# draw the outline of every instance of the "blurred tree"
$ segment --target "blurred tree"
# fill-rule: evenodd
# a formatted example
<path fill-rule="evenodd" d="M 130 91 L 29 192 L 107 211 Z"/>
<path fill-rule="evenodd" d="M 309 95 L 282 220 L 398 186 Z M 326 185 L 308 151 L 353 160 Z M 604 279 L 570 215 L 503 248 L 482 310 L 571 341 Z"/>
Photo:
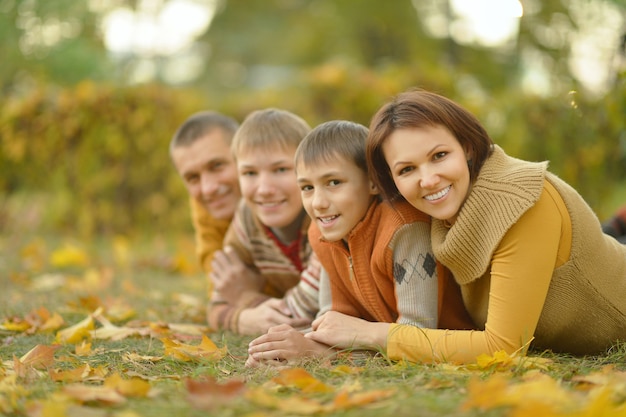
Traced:
<path fill-rule="evenodd" d="M 452 7 L 453 0 L 409 0 L 381 3 L 375 0 L 245 0 L 227 0 L 218 12 L 210 28 L 198 42 L 210 46 L 211 53 L 201 83 L 213 91 L 231 92 L 241 89 L 261 88 L 296 80 L 298 73 L 305 68 L 330 62 L 345 61 L 375 70 L 390 64 L 403 65 L 406 71 L 451 72 L 456 80 L 475 91 L 492 92 L 508 89 L 515 93 L 535 83 L 534 91 L 543 94 L 558 94 L 578 86 L 581 74 L 571 60 L 582 50 L 596 49 L 604 55 L 595 65 L 603 65 L 614 81 L 618 68 L 613 68 L 609 55 L 617 53 L 619 45 L 616 25 L 626 24 L 626 10 L 622 0 L 575 0 L 568 2 L 557 0 L 522 0 L 524 14 L 519 21 L 519 35 L 502 44 L 486 46 L 457 34 L 459 20 Z M 579 42 L 584 36 L 596 43 L 581 46 Z M 465 2 L 477 6 L 480 2 Z"/>
<path fill-rule="evenodd" d="M 134 227 L 180 227 L 188 224 L 184 190 L 169 162 L 166 146 L 174 130 L 190 113 L 208 107 L 242 119 L 252 110 L 271 106 L 287 108 L 303 116 L 313 125 L 329 119 L 344 118 L 367 124 L 374 111 L 392 95 L 416 85 L 452 97 L 476 114 L 496 141 L 512 155 L 531 160 L 550 160 L 552 169 L 577 188 L 600 213 L 612 210 L 605 203 L 626 180 L 626 82 L 623 64 L 614 66 L 614 87 L 598 98 L 579 89 L 570 60 L 570 41 L 592 5 L 610 5 L 625 22 L 623 0 L 525 0 L 519 35 L 499 47 L 487 47 L 457 34 L 451 0 L 395 0 L 383 3 L 373 0 L 192 0 L 217 7 L 211 28 L 177 56 L 129 49 L 122 53 L 105 49 L 105 22 L 111 11 L 119 10 L 136 22 L 148 16 L 153 24 L 173 0 L 0 0 L 0 27 L 2 62 L 0 71 L 0 228 L 10 225 L 10 200 L 23 198 L 27 207 L 39 210 L 46 226 L 90 233 L 117 232 Z M 166 66 L 175 62 L 184 71 L 189 53 L 205 63 L 199 79 L 188 83 L 189 91 L 164 85 Z M 535 64 L 540 64 L 546 94 L 527 94 L 522 88 Z M 159 83 L 128 86 L 143 78 L 133 76 L 148 61 Z M 608 48 L 619 53 L 618 43 Z"/>
<path fill-rule="evenodd" d="M 4 95 L 41 81 L 63 85 L 72 85 L 86 78 L 101 80 L 107 78 L 111 68 L 102 40 L 97 15 L 89 7 L 90 2 L 71 0 L 0 0 L 0 48 L 2 59 L 0 70 L 0 90 Z"/>
<path fill-rule="evenodd" d="M 299 72 L 311 67 L 336 62 L 382 71 L 389 66 L 403 67 L 406 72 L 436 73 L 444 71 L 455 73 L 472 72 L 496 89 L 506 87 L 512 74 L 509 60 L 503 61 L 490 50 L 469 47 L 465 52 L 445 39 L 436 39 L 425 33 L 418 17 L 418 11 L 409 0 L 388 2 L 383 5 L 377 0 L 346 1 L 332 0 L 245 0 L 229 0 L 219 12 L 209 30 L 200 41 L 210 43 L 212 54 L 202 81 L 210 90 L 232 90 L 265 87 L 291 80 L 297 81 Z"/>

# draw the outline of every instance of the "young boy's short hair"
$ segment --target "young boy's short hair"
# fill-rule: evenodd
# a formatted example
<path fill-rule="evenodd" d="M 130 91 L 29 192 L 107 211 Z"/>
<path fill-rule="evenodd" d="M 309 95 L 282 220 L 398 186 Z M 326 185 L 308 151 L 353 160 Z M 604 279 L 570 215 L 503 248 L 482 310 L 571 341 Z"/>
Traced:
<path fill-rule="evenodd" d="M 301 141 L 311 129 L 307 122 L 300 117 L 288 111 L 274 108 L 253 111 L 247 116 L 234 136 L 231 146 L 231 150 L 235 157 L 242 152 L 246 152 L 253 151 L 257 149 L 265 149 L 278 147 L 283 150 L 297 147 Z"/>
<path fill-rule="evenodd" d="M 364 172 L 368 172 L 365 156 L 365 145 L 368 133 L 368 129 L 364 126 L 354 122 L 341 120 L 335 120 L 323 123 L 318 126 L 306 136 L 296 151 L 294 159 L 297 164 L 301 163 L 306 166 L 311 166 L 321 162 L 330 162 L 336 156 L 343 158 L 347 161 L 351 161 Z"/>

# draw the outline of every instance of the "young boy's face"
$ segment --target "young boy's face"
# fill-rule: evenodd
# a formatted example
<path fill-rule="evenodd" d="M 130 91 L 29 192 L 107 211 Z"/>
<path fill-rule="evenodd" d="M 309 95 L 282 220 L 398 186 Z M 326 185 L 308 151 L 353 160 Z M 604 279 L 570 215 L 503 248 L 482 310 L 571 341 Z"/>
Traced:
<path fill-rule="evenodd" d="M 329 241 L 336 241 L 346 238 L 351 231 L 364 217 L 370 204 L 372 195 L 377 193 L 366 173 L 352 162 L 340 157 L 335 157 L 329 162 L 321 161 L 308 167 L 300 162 L 297 166 L 297 181 L 305 210 L 318 227 L 323 237 Z"/>
<path fill-rule="evenodd" d="M 291 226 L 302 212 L 302 205 L 299 188 L 296 182 L 294 162 L 295 148 L 284 150 L 278 147 L 270 149 L 256 149 L 237 156 L 237 164 L 240 186 L 243 197 L 250 208 L 263 224 L 272 228 L 285 228 Z"/>

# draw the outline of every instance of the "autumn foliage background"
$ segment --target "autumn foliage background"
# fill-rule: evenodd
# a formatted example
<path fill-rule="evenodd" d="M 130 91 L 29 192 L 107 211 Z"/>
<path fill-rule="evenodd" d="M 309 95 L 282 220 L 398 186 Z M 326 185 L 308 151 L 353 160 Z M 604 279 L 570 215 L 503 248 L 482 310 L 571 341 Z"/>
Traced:
<path fill-rule="evenodd" d="M 468 365 L 391 363 L 384 356 L 345 352 L 334 362 L 305 361 L 286 368 L 244 369 L 248 338 L 209 330 L 204 319 L 206 284 L 196 260 L 186 192 L 169 159 L 168 144 L 175 129 L 191 112 L 213 108 L 241 120 L 252 110 L 273 105 L 302 115 L 313 126 L 331 119 L 349 119 L 368 125 L 372 114 L 394 94 L 416 86 L 448 95 L 476 114 L 498 144 L 510 154 L 527 160 L 550 160 L 550 169 L 578 189 L 603 220 L 626 200 L 626 73 L 617 65 L 610 88 L 599 95 L 585 89 L 567 69 L 568 47 L 542 44 L 540 32 L 564 17 L 577 31 L 574 7 L 557 0 L 542 1 L 539 10 L 522 18 L 516 46 L 509 50 L 495 50 L 431 37 L 421 28 L 412 2 L 345 1 L 341 0 L 254 0 L 221 2 L 211 27 L 196 40 L 196 52 L 206 59 L 204 71 L 194 82 L 173 85 L 158 77 L 149 82 L 133 83 L 128 73 L 141 60 L 165 61 L 167 56 L 113 58 L 106 52 L 98 25 L 102 18 L 88 3 L 139 9 L 142 1 L 99 2 L 31 0 L 0 3 L 0 33 L 3 38 L 0 84 L 0 414 L 43 417 L 68 416 L 332 415 L 368 415 L 626 416 L 626 346 L 619 344 L 601 356 L 578 358 L 546 352 L 533 352 L 527 357 L 499 352 Z M 550 64 L 551 94 L 527 93 L 520 86 L 525 48 L 536 48 Z M 47 24 L 66 17 L 83 23 L 77 36 L 56 42 L 31 43 Z M 259 85 L 249 80 L 235 83 L 233 68 L 277 71 L 279 81 Z M 210 59 L 201 54 L 211 48 Z"/>

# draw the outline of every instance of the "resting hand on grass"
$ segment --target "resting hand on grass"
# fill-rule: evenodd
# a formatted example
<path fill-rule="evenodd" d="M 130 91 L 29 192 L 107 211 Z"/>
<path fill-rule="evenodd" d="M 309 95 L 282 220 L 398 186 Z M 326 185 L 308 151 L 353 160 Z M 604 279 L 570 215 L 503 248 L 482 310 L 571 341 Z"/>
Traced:
<path fill-rule="evenodd" d="M 230 246 L 226 246 L 224 250 L 216 251 L 213 259 L 211 263 L 212 271 L 210 275 L 214 288 L 219 294 L 221 299 L 231 304 L 236 305 L 243 293 L 250 292 L 261 292 L 264 282 L 261 276 L 250 269 L 243 263 L 235 251 Z"/>
<path fill-rule="evenodd" d="M 375 322 L 371 322 L 358 318 L 334 311 L 328 311 L 313 321 L 312 326 L 313 331 L 306 334 L 304 337 L 316 342 L 339 349 L 348 349 L 353 348 L 357 349 L 374 350 L 385 349 L 390 323 Z"/>
<path fill-rule="evenodd" d="M 257 338 L 250 342 L 248 350 L 249 356 L 246 362 L 246 367 L 255 367 L 261 364 L 283 364 L 290 361 L 307 357 L 314 357 L 319 358 L 332 356 L 336 351 L 327 345 L 305 338 L 303 333 L 287 324 L 282 324 L 270 328 L 267 333 Z"/>
<path fill-rule="evenodd" d="M 253 308 L 245 309 L 240 313 L 238 323 L 238 332 L 243 335 L 258 335 L 266 332 L 272 327 L 281 324 L 286 324 L 295 327 L 304 327 L 310 324 L 310 319 L 294 317 L 285 303 L 282 299 L 271 298 Z"/>

